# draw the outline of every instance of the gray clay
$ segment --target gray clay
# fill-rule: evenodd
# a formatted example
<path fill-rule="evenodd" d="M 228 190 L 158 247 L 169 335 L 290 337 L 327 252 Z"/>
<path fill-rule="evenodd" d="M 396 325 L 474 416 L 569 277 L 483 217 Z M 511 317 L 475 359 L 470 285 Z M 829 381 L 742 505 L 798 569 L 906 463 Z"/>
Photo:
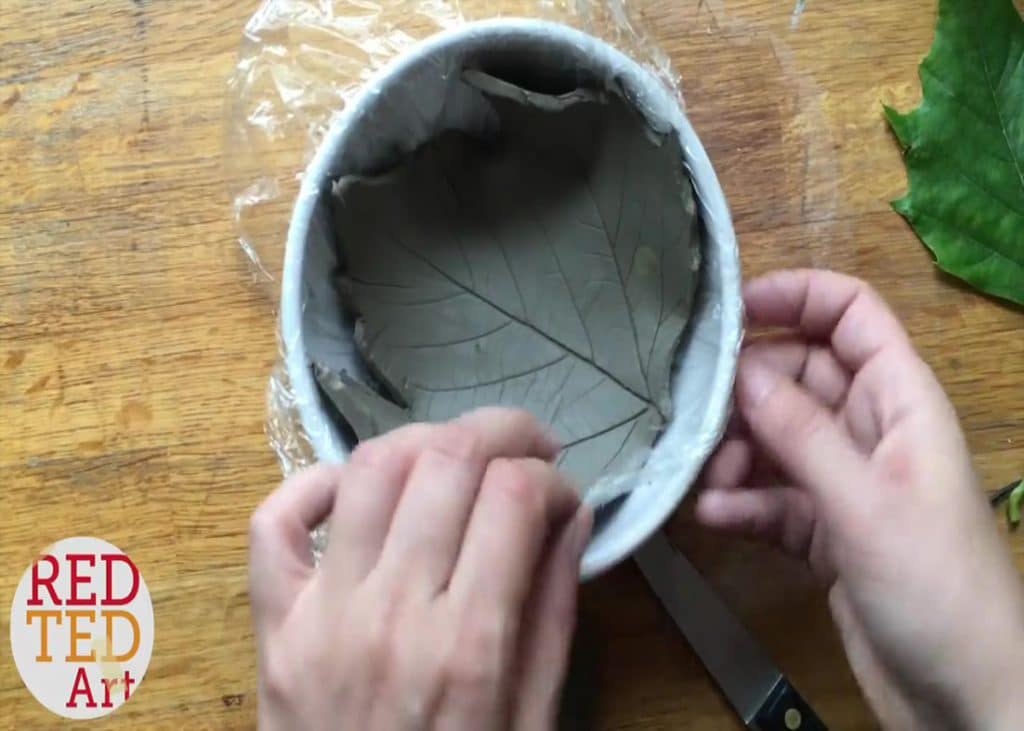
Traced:
<path fill-rule="evenodd" d="M 407 421 L 442 421 L 483 405 L 522 407 L 550 426 L 565 446 L 558 463 L 584 488 L 604 476 L 638 469 L 670 412 L 669 372 L 694 299 L 700 233 L 693 192 L 676 135 L 657 135 L 617 93 L 580 89 L 557 97 L 528 91 L 479 72 L 466 72 L 462 81 L 487 98 L 497 116 L 494 133 L 482 137 L 459 131 L 446 131 L 377 177 L 343 178 L 335 187 L 334 220 L 343 263 L 338 282 L 346 307 L 357 317 L 355 342 L 388 399 L 343 375 L 317 371 L 318 381 L 359 439 L 366 439 Z"/>

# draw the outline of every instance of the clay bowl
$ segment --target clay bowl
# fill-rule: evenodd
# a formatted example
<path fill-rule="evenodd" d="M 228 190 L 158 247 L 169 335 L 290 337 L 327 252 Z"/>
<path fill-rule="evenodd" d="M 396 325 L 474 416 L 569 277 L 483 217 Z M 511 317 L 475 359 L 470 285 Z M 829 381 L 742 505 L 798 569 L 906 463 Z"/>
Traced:
<path fill-rule="evenodd" d="M 353 447 L 332 408 L 319 393 L 311 368 L 312 356 L 355 374 L 364 373 L 352 340 L 352 323 L 344 316 L 330 277 L 338 262 L 327 203 L 332 181 L 343 175 L 368 171 L 398 150 L 411 150 L 434 136 L 439 125 L 451 125 L 458 106 L 446 96 L 448 80 L 469 62 L 514 64 L 519 72 L 559 68 L 622 89 L 634 106 L 678 132 L 699 200 L 704 232 L 700 280 L 694 312 L 679 351 L 672 385 L 674 413 L 628 495 L 601 509 L 594 534 L 582 560 L 582 577 L 593 577 L 629 556 L 669 517 L 688 491 L 723 432 L 728 413 L 742 329 L 739 261 L 732 221 L 719 181 L 697 136 L 673 96 L 650 72 L 605 43 L 566 26 L 532 20 L 502 19 L 468 24 L 427 39 L 395 60 L 376 76 L 337 118 L 305 174 L 288 233 L 280 317 L 287 367 L 302 423 L 320 461 L 342 462 Z"/>

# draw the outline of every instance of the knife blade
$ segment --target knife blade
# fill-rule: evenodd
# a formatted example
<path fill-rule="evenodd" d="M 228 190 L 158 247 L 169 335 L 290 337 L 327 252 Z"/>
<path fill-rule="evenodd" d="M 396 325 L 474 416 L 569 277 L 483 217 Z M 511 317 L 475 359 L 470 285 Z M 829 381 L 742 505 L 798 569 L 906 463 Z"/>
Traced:
<path fill-rule="evenodd" d="M 634 558 L 650 586 L 747 728 L 757 731 L 826 731 L 825 725 L 777 668 L 769 656 L 681 552 L 673 547 L 663 532 L 658 531 L 634 554 Z"/>

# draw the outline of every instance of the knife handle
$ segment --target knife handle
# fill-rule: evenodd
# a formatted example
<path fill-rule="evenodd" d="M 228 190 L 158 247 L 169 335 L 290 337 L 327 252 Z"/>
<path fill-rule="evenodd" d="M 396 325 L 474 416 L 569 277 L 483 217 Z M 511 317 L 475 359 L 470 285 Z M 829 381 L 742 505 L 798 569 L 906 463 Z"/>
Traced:
<path fill-rule="evenodd" d="M 827 727 L 817 716 L 808 704 L 785 678 L 781 678 L 758 711 L 750 725 L 752 731 L 827 731 Z"/>

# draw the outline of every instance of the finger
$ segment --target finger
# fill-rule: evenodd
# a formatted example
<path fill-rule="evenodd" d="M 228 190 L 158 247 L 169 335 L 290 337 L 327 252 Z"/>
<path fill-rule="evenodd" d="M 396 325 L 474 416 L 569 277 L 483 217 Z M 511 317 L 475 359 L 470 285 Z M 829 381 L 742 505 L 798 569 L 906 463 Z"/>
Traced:
<path fill-rule="evenodd" d="M 702 482 L 706 488 L 732 488 L 744 483 L 750 475 L 753 457 L 751 445 L 747 439 L 727 439 L 717 450 L 708 463 L 704 471 Z"/>
<path fill-rule="evenodd" d="M 481 449 L 486 456 L 529 456 L 545 460 L 552 460 L 557 457 L 561 449 L 561 445 L 557 439 L 543 428 L 541 424 L 526 411 L 499 407 L 484 407 L 471 412 L 454 421 L 465 429 L 477 433 L 481 441 Z"/>
<path fill-rule="evenodd" d="M 252 515 L 250 523 L 249 589 L 257 622 L 265 618 L 273 621 L 287 611 L 293 601 L 297 587 L 314 570 L 310 531 L 328 516 L 332 507 L 341 466 L 321 464 L 291 476 L 265 500 Z"/>
<path fill-rule="evenodd" d="M 908 343 L 905 347 L 888 347 L 859 372 L 844 409 L 848 429 L 863 450 L 870 454 L 884 437 L 903 422 L 920 423 L 922 430 L 930 434 L 929 451 L 943 453 L 956 448 L 963 442 L 956 414 L 942 387 L 931 370 Z"/>
<path fill-rule="evenodd" d="M 495 407 L 487 407 L 472 411 L 448 423 L 455 423 L 479 435 L 481 451 L 488 453 L 499 453 L 506 449 L 517 454 L 531 454 L 543 459 L 553 459 L 560 450 L 560 443 L 548 433 L 525 411 Z M 352 457 L 352 461 L 362 461 L 375 468 L 385 463 L 400 462 L 408 473 L 420 451 L 427 446 L 440 444 L 447 434 L 438 430 L 446 425 L 422 423 L 415 423 L 398 429 L 359 445 Z"/>
<path fill-rule="evenodd" d="M 838 359 L 846 368 L 855 373 L 873 356 L 885 346 L 909 342 L 906 333 L 899 321 L 877 293 L 862 281 L 833 272 L 814 270 L 794 270 L 779 272 L 752 280 L 744 288 L 744 301 L 749 322 L 756 326 L 776 326 L 797 328 L 808 338 L 830 341 Z"/>
<path fill-rule="evenodd" d="M 429 444 L 438 439 L 439 426 L 417 423 L 406 426 L 359 444 L 344 467 L 344 478 L 339 480 L 339 487 L 330 521 L 328 541 L 322 565 L 326 579 L 335 586 L 350 586 L 362 580 L 376 564 L 408 474 L 416 455 Z"/>
<path fill-rule="evenodd" d="M 851 376 L 835 357 L 830 347 L 808 342 L 795 337 L 781 337 L 757 340 L 746 345 L 743 350 L 743 357 L 757 360 L 798 383 L 825 406 L 834 410 L 844 403 L 852 382 Z M 779 466 L 762 450 L 756 449 L 750 444 L 749 429 L 746 425 L 741 412 L 737 411 L 738 419 L 745 424 L 747 444 L 751 447 L 747 470 L 739 475 L 732 474 L 728 483 L 718 482 L 714 484 L 745 485 L 749 487 L 771 487 L 780 485 Z"/>
<path fill-rule="evenodd" d="M 798 558 L 808 559 L 814 532 L 814 513 L 807 495 L 793 487 L 776 487 L 764 489 L 709 489 L 699 496 L 695 510 L 696 518 L 702 525 L 746 538 L 771 544 Z"/>
<path fill-rule="evenodd" d="M 452 434 L 447 425 L 418 423 L 409 425 L 360 444 L 346 467 L 351 473 L 337 499 L 337 507 L 331 518 L 331 534 L 324 562 L 334 580 L 347 584 L 363 579 L 378 562 L 405 484 L 417 458 L 425 449 L 446 443 Z M 505 440 L 513 451 L 538 454 L 551 459 L 558 451 L 557 442 L 524 414 L 506 409 L 487 408 L 472 412 L 455 421 L 481 436 L 481 451 L 494 450 L 496 443 Z"/>
<path fill-rule="evenodd" d="M 552 549 L 543 560 L 536 589 L 530 600 L 521 648 L 518 685 L 512 728 L 524 730 L 554 728 L 563 681 L 566 674 L 573 632 L 575 627 L 580 560 L 592 530 L 593 514 L 587 506 L 581 506 L 572 520 L 558 533 Z"/>
<path fill-rule="evenodd" d="M 851 375 L 837 359 L 830 347 L 793 338 L 776 339 L 756 341 L 744 348 L 744 353 L 750 357 L 755 357 L 798 383 L 829 408 L 835 408 L 843 403 L 852 381 Z"/>
<path fill-rule="evenodd" d="M 403 459 L 382 459 L 371 466 L 365 458 L 347 463 L 340 477 L 334 509 L 331 516 L 327 546 L 321 566 L 327 581 L 336 588 L 352 587 L 361 582 L 377 563 L 397 504 L 404 485 L 408 468 Z"/>
<path fill-rule="evenodd" d="M 451 582 L 451 592 L 456 601 L 474 608 L 513 626 L 518 622 L 525 601 L 530 592 L 539 555 L 550 531 L 566 521 L 579 506 L 579 498 L 569 482 L 549 464 L 535 459 L 496 459 L 488 467 L 459 554 Z"/>
<path fill-rule="evenodd" d="M 494 725 L 505 725 L 510 699 L 510 685 L 514 682 L 524 604 L 530 594 L 541 549 L 550 534 L 557 534 L 580 505 L 577 495 L 550 463 L 535 459 L 498 459 L 489 464 L 444 602 L 460 618 L 456 649 L 450 661 L 449 677 L 435 726 L 439 728 L 469 728 Z"/>
<path fill-rule="evenodd" d="M 552 443 L 535 420 L 525 412 L 506 409 L 489 409 L 479 411 L 440 427 L 435 441 L 417 456 L 402 493 L 381 557 L 382 570 L 389 575 L 406 577 L 407 587 L 432 595 L 442 590 L 447 583 L 455 564 L 474 502 L 488 464 L 496 458 L 536 457 L 541 460 L 553 458 Z"/>
<path fill-rule="evenodd" d="M 792 381 L 754 358 L 741 357 L 737 385 L 738 404 L 750 427 L 754 440 L 797 485 L 833 500 L 849 500 L 850 487 L 863 482 L 868 463 L 846 432 L 817 400 Z"/>

